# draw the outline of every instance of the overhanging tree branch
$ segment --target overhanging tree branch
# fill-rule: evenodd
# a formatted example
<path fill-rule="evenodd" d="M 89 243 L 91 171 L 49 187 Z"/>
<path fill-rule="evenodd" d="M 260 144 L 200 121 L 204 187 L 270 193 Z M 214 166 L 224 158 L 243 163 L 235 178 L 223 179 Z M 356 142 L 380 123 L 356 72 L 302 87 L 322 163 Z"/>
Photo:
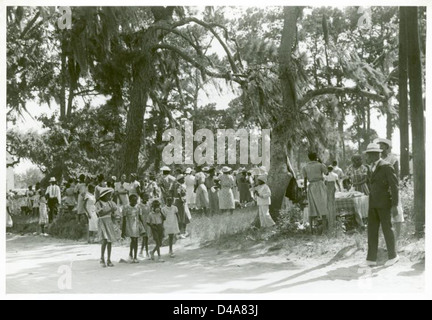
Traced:
<path fill-rule="evenodd" d="M 228 60 L 232 69 L 234 73 L 239 73 L 239 71 L 236 64 L 231 52 L 228 47 L 227 45 L 221 38 L 214 28 L 217 27 L 221 28 L 225 31 L 226 35 L 228 34 L 228 30 L 223 26 L 218 24 L 212 23 L 207 23 L 203 21 L 196 18 L 191 17 L 178 22 L 171 25 L 173 29 L 191 23 L 195 23 L 201 26 L 210 31 L 219 42 L 223 48 L 227 55 Z"/>
<path fill-rule="evenodd" d="M 319 96 L 329 94 L 340 94 L 338 95 L 347 94 L 352 94 L 364 97 L 373 100 L 380 102 L 385 102 L 389 99 L 384 96 L 357 88 L 328 87 L 319 89 L 310 91 L 300 100 L 298 102 L 299 107 L 306 105 L 309 101 Z"/>
<path fill-rule="evenodd" d="M 171 50 L 177 54 L 183 59 L 199 70 L 203 73 L 211 77 L 216 78 L 224 79 L 228 81 L 235 81 L 241 85 L 245 84 L 245 81 L 238 78 L 242 75 L 236 75 L 234 76 L 230 73 L 219 73 L 211 71 L 191 57 L 188 54 L 174 46 L 166 44 L 159 44 L 153 47 L 154 50 L 160 49 Z"/>

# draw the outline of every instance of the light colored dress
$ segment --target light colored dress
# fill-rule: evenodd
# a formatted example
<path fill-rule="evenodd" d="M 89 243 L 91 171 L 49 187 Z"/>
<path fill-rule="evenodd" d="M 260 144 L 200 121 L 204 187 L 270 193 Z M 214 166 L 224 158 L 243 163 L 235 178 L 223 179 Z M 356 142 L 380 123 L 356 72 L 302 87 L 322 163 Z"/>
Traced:
<path fill-rule="evenodd" d="M 47 208 L 47 201 L 45 197 L 40 197 L 39 202 L 39 223 L 40 225 L 44 225 L 48 224 L 49 220 L 49 218 Z"/>
<path fill-rule="evenodd" d="M 190 208 L 192 208 L 195 206 L 196 200 L 195 188 L 196 182 L 196 177 L 190 174 L 185 177 L 186 193 L 186 201 Z"/>
<path fill-rule="evenodd" d="M 144 232 L 144 228 L 140 220 L 141 213 L 141 209 L 139 205 L 137 205 L 133 207 L 129 205 L 124 208 L 123 213 L 123 219 L 125 219 L 125 236 L 128 237 L 133 238 L 137 238 L 141 236 Z"/>
<path fill-rule="evenodd" d="M 166 207 L 162 208 L 162 213 L 165 217 L 166 219 L 164 223 L 165 234 L 180 234 L 179 223 L 177 216 L 178 210 L 178 208 L 174 205 L 170 207 Z"/>
<path fill-rule="evenodd" d="M 220 178 L 220 183 L 221 189 L 219 192 L 219 206 L 220 210 L 230 210 L 235 209 L 235 202 L 234 198 L 233 189 L 235 187 L 235 183 L 234 179 L 232 175 L 223 174 Z"/>
<path fill-rule="evenodd" d="M 263 228 L 270 227 L 275 225 L 275 223 L 272 218 L 269 210 L 271 203 L 271 190 L 268 185 L 264 184 L 265 185 L 260 185 L 255 188 L 258 194 L 257 197 L 257 203 L 259 211 L 259 217 L 261 228 Z"/>
<path fill-rule="evenodd" d="M 89 220 L 89 231 L 92 232 L 98 232 L 98 218 L 96 212 L 95 201 L 96 203 L 95 197 L 94 195 L 87 192 L 84 198 L 84 202 L 85 201 L 87 200 L 86 204 L 86 208 L 90 215 Z"/>
<path fill-rule="evenodd" d="M 202 172 L 201 172 L 196 175 L 196 179 L 198 186 L 196 193 L 196 206 L 198 209 L 205 208 L 209 208 L 209 196 L 207 188 L 205 184 L 206 175 Z"/>
<path fill-rule="evenodd" d="M 105 202 L 101 201 L 97 201 L 95 205 L 96 207 L 96 212 L 99 218 L 98 221 L 98 241 L 106 240 L 111 243 L 116 242 L 119 238 L 119 234 L 117 229 L 116 231 L 116 225 L 113 221 L 111 213 L 107 213 L 113 208 L 117 210 L 117 206 L 113 201 Z"/>
<path fill-rule="evenodd" d="M 303 177 L 307 178 L 309 182 L 308 189 L 307 187 L 308 192 L 307 197 L 308 197 L 309 213 L 309 217 L 324 216 L 328 216 L 327 199 L 327 189 L 324 183 L 324 174 L 327 174 L 328 171 L 326 166 L 316 161 L 312 161 L 307 164 L 302 170 Z"/>

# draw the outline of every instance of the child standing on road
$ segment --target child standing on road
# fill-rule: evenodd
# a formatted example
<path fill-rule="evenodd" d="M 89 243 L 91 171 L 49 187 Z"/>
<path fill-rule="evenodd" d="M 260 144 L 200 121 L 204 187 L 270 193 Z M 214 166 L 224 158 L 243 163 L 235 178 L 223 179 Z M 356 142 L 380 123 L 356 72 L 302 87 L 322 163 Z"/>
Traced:
<path fill-rule="evenodd" d="M 137 204 L 138 200 L 138 196 L 135 194 L 131 194 L 129 197 L 129 205 L 124 206 L 123 215 L 122 234 L 122 238 L 129 237 L 131 240 L 130 247 L 130 251 L 129 255 L 131 263 L 138 263 L 137 255 L 138 253 L 138 240 L 140 236 L 144 231 L 144 229 L 141 220 L 141 208 Z"/>
<path fill-rule="evenodd" d="M 151 259 L 154 260 L 154 255 L 157 250 L 158 256 L 158 262 L 165 262 L 161 259 L 160 248 L 162 246 L 162 242 L 164 233 L 163 224 L 163 220 L 164 218 L 161 212 L 161 208 L 159 200 L 155 200 L 152 204 L 152 210 L 149 216 L 147 223 L 150 227 L 152 231 L 153 238 L 156 244 L 156 246 L 151 253 Z"/>
<path fill-rule="evenodd" d="M 112 200 L 114 190 L 110 188 L 100 188 L 99 200 L 96 203 L 96 213 L 99 217 L 98 222 L 98 237 L 102 244 L 101 251 L 101 258 L 100 263 L 102 267 L 114 267 L 111 261 L 112 243 L 117 241 L 118 239 L 113 220 L 115 217 L 117 210 L 117 206 Z M 105 253 L 107 250 L 108 258 L 105 263 Z"/>
<path fill-rule="evenodd" d="M 143 225 L 145 231 L 146 232 L 142 234 L 142 243 L 140 252 L 139 256 L 143 258 L 144 258 L 143 251 L 144 253 L 144 247 L 146 251 L 146 258 L 150 258 L 148 245 L 149 239 L 151 235 L 151 229 L 148 224 L 147 224 L 150 212 L 150 206 L 148 205 L 148 201 L 149 197 L 147 194 L 143 193 L 141 195 L 141 201 L 142 201 L 138 206 L 140 207 L 141 211 L 141 221 Z"/>
<path fill-rule="evenodd" d="M 179 225 L 178 208 L 173 205 L 173 198 L 167 198 L 167 206 L 162 209 L 162 213 L 165 218 L 164 225 L 165 232 L 169 237 L 169 254 L 171 258 L 174 258 L 175 256 L 173 252 L 173 248 L 174 236 L 180 233 Z"/>

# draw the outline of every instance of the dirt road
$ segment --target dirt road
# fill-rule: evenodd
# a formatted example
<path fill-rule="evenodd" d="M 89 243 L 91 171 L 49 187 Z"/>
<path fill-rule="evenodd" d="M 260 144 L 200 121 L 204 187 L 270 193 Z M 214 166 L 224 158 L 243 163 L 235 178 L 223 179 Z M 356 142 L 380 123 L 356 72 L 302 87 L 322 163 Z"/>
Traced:
<path fill-rule="evenodd" d="M 177 257 L 172 259 L 166 256 L 167 247 L 162 249 L 166 262 L 158 263 L 147 260 L 135 265 L 118 263 L 120 259 L 127 258 L 128 250 L 125 246 L 113 248 L 113 261 L 117 261 L 114 268 L 102 269 L 99 265 L 100 247 L 77 242 L 32 236 L 7 236 L 6 269 L 6 286 L 7 294 L 31 293 L 38 294 L 112 293 L 179 294 L 239 294 L 252 293 L 256 294 L 315 293 L 423 293 L 425 288 L 424 262 L 415 263 L 403 256 L 400 263 L 390 268 L 362 269 L 358 267 L 364 256 L 364 252 L 355 252 L 352 247 L 346 247 L 334 257 L 317 259 L 294 257 L 282 252 L 271 252 L 260 243 L 246 250 L 221 251 L 213 247 L 200 248 L 189 239 L 182 240 L 177 243 Z"/>

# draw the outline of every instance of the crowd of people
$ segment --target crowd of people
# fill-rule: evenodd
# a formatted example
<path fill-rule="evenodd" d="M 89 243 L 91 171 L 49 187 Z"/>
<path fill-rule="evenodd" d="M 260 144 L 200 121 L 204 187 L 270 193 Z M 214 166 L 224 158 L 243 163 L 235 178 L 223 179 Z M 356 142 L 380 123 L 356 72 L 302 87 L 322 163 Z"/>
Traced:
<path fill-rule="evenodd" d="M 60 211 L 75 215 L 77 223 L 88 225 L 88 243 L 102 243 L 100 264 L 105 267 L 112 267 L 111 256 L 112 244 L 122 238 L 130 238 L 130 251 L 129 258 L 131 263 L 138 263 L 139 239 L 143 239 L 139 256 L 154 260 L 163 261 L 160 256 L 160 249 L 163 239 L 167 236 L 169 244 L 169 256 L 174 257 L 173 245 L 176 237 L 182 239 L 188 237 L 187 227 L 192 218 L 192 214 L 200 212 L 205 215 L 213 215 L 223 213 L 233 214 L 236 208 L 256 204 L 259 208 L 259 219 L 263 228 L 275 225 L 269 213 L 269 207 L 271 203 L 271 191 L 267 184 L 267 175 L 264 168 L 251 171 L 244 168 L 234 171 L 229 167 L 224 167 L 220 170 L 209 167 L 188 168 L 184 170 L 178 169 L 173 173 L 170 167 L 163 166 L 158 175 L 144 175 L 139 178 L 137 174 L 123 175 L 118 180 L 114 175 L 107 178 L 102 174 L 92 177 L 81 174 L 76 180 L 72 178 L 63 183 L 58 183 L 54 177 L 50 178 L 48 187 L 44 189 L 40 183 L 29 187 L 25 197 L 27 208 L 23 210 L 25 214 L 38 216 L 42 235 L 47 236 L 46 226 L 54 222 Z M 149 252 L 149 238 L 154 239 L 155 247 Z"/>
<path fill-rule="evenodd" d="M 236 208 L 253 204 L 258 206 L 258 215 L 261 227 L 270 227 L 276 225 L 269 213 L 272 193 L 267 183 L 267 173 L 264 167 L 250 170 L 244 168 L 234 171 L 229 167 L 224 167 L 220 170 L 209 167 L 188 168 L 184 170 L 178 169 L 173 173 L 170 167 L 164 166 L 157 175 L 122 175 L 119 180 L 114 175 L 107 179 L 102 173 L 94 178 L 81 174 L 77 180 L 71 179 L 59 186 L 55 178 L 49 180 L 50 185 L 44 190 L 39 183 L 34 187 L 29 187 L 26 196 L 27 207 L 26 214 L 38 216 L 42 235 L 47 236 L 45 227 L 53 222 L 59 211 L 59 205 L 65 211 L 76 215 L 77 222 L 88 225 L 88 243 L 102 243 L 100 264 L 104 267 L 112 267 L 111 256 L 112 244 L 122 238 L 130 238 L 130 247 L 129 258 L 131 263 L 138 263 L 138 251 L 141 258 L 145 255 L 148 259 L 162 261 L 160 250 L 164 238 L 168 237 L 169 247 L 169 257 L 175 257 L 173 247 L 175 238 L 183 239 L 189 236 L 187 227 L 192 218 L 192 213 L 199 212 L 205 215 L 224 213 L 233 214 Z M 398 185 L 399 165 L 397 157 L 391 154 L 391 141 L 384 139 L 376 139 L 365 152 L 368 164 L 363 163 L 363 156 L 359 154 L 353 156 L 351 165 L 344 172 L 335 160 L 330 167 L 322 163 L 315 152 L 308 153 L 309 161 L 302 169 L 303 187 L 307 197 L 307 208 L 311 227 L 318 220 L 324 231 L 334 226 L 336 218 L 335 197 L 337 191 L 357 192 L 369 196 L 369 261 L 376 260 L 377 231 L 381 223 L 389 250 L 389 260 L 395 260 L 394 239 L 398 237 L 404 219 L 398 195 Z M 149 237 L 154 240 L 155 248 L 149 252 Z M 380 181 L 376 181 L 376 176 L 385 172 Z M 9 200 L 8 202 L 8 224 L 10 219 Z M 393 233 L 393 224 L 396 230 L 396 237 Z M 143 239 L 139 250 L 139 239 Z"/>

